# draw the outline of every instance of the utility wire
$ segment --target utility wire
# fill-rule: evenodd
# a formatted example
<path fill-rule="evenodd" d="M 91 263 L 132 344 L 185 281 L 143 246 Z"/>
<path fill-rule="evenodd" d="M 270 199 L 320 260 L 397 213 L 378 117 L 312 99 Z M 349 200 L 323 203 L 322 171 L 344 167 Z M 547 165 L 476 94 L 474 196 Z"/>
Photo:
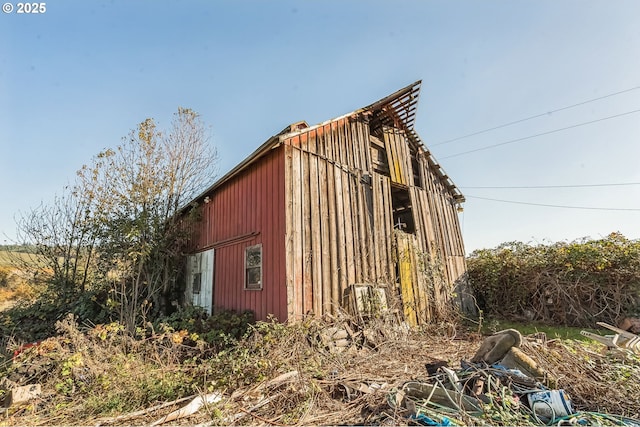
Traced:
<path fill-rule="evenodd" d="M 630 208 L 614 208 L 592 207 L 575 206 L 559 205 L 546 204 L 526 202 L 509 200 L 495 199 L 469 195 L 465 195 L 465 197 L 470 198 L 499 202 L 506 203 L 527 205 L 560 208 L 572 209 L 591 210 L 616 211 L 640 211 L 640 209 Z"/>
<path fill-rule="evenodd" d="M 485 150 L 526 140 L 566 130 L 615 118 L 640 112 L 640 109 L 638 109 L 598 119 L 569 126 L 545 132 L 511 140 L 504 142 L 490 145 L 462 152 L 447 156 L 440 157 L 441 160 L 444 159 L 452 158 L 476 152 Z"/>
<path fill-rule="evenodd" d="M 631 88 L 599 97 L 561 108 L 532 116 L 514 121 L 501 125 L 475 132 L 462 136 L 444 141 L 434 144 L 430 144 L 431 147 L 442 145 L 456 141 L 487 132 L 509 126 L 526 121 L 552 114 L 561 111 L 583 105 L 627 92 L 640 89 L 640 85 L 635 87 Z"/>
<path fill-rule="evenodd" d="M 623 183 L 601 184 L 593 184 L 571 185 L 558 185 L 536 186 L 458 186 L 459 188 L 474 189 L 540 189 L 563 188 L 574 188 L 597 187 L 622 186 L 640 185 L 640 182 L 631 182 L 629 183 Z"/>

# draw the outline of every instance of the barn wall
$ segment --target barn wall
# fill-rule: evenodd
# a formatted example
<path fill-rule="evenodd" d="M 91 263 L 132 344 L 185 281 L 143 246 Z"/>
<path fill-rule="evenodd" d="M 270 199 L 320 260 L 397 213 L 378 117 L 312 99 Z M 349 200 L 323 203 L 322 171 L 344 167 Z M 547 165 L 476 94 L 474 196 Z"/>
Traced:
<path fill-rule="evenodd" d="M 287 284 L 289 295 L 290 316 L 298 317 L 310 313 L 335 312 L 349 284 L 365 282 L 394 282 L 394 271 L 390 261 L 392 257 L 391 247 L 392 217 L 390 209 L 390 181 L 388 177 L 369 172 L 371 161 L 369 147 L 369 128 L 366 121 L 344 118 L 306 132 L 285 141 L 285 183 L 287 228 Z"/>
<path fill-rule="evenodd" d="M 215 254 L 213 307 L 239 310 L 252 309 L 259 320 L 266 320 L 269 313 L 283 321 L 287 319 L 284 250 L 284 161 L 282 148 L 276 148 L 253 163 L 250 167 L 215 190 L 210 196 L 210 202 L 202 204 L 202 218 L 195 231 L 194 251 L 199 251 L 209 248 L 215 248 Z M 244 290 L 244 254 L 245 248 L 262 243 L 262 276 L 263 290 Z"/>
<path fill-rule="evenodd" d="M 454 197 L 416 148 L 410 149 L 408 138 L 399 129 L 384 127 L 377 137 L 371 137 L 369 120 L 361 115 L 336 120 L 293 136 L 284 142 L 285 162 L 286 248 L 286 262 L 289 316 L 296 318 L 309 313 L 335 312 L 349 284 L 365 282 L 395 284 L 398 258 L 395 242 L 392 188 L 401 188 L 407 192 L 415 224 L 410 243 L 422 258 L 415 257 L 411 267 L 415 270 L 427 260 L 431 262 L 430 272 L 437 270 L 436 279 L 413 271 L 415 285 L 422 288 L 414 294 L 420 298 L 423 320 L 439 314 L 440 308 L 429 309 L 426 304 L 442 304 L 449 300 L 453 284 L 465 271 L 464 252 Z M 411 153 L 419 170 L 414 170 Z"/>
<path fill-rule="evenodd" d="M 433 306 L 433 316 L 444 317 L 445 302 L 449 301 L 456 285 L 462 280 L 466 271 L 465 254 L 457 209 L 458 204 L 437 173 L 430 167 L 424 158 L 419 162 L 424 179 L 424 188 L 414 186 L 410 188 L 414 214 L 416 219 L 416 235 L 417 246 L 423 257 L 421 264 L 428 267 L 428 273 L 418 279 L 426 281 L 430 291 L 430 297 L 436 302 Z"/>

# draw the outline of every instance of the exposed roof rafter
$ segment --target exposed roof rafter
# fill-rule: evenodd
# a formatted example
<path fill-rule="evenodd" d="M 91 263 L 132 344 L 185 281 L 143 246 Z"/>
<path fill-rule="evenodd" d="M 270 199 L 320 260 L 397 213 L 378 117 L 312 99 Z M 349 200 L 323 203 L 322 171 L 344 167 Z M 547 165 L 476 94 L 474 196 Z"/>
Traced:
<path fill-rule="evenodd" d="M 201 199 L 206 195 L 252 164 L 256 160 L 277 146 L 286 139 L 298 134 L 323 126 L 328 123 L 345 118 L 365 114 L 372 114 L 372 120 L 378 120 L 381 125 L 394 127 L 399 126 L 406 134 L 410 142 L 415 149 L 421 148 L 425 153 L 425 157 L 430 167 L 434 170 L 445 186 L 453 194 L 454 200 L 459 204 L 466 200 L 460 191 L 447 176 L 443 169 L 435 160 L 414 129 L 414 125 L 422 81 L 419 80 L 363 108 L 357 110 L 312 126 L 303 121 L 294 123 L 288 126 L 280 132 L 270 138 L 253 152 L 250 156 L 246 158 L 203 192 L 194 201 Z"/>
<path fill-rule="evenodd" d="M 374 113 L 375 120 L 379 120 L 380 124 L 387 126 L 401 126 L 415 148 L 420 147 L 425 151 L 425 157 L 430 166 L 443 181 L 446 188 L 451 191 L 456 202 L 461 203 L 466 200 L 460 191 L 446 174 L 442 168 L 435 160 L 433 156 L 414 129 L 416 113 L 422 81 L 419 80 L 414 83 L 360 110 Z"/>

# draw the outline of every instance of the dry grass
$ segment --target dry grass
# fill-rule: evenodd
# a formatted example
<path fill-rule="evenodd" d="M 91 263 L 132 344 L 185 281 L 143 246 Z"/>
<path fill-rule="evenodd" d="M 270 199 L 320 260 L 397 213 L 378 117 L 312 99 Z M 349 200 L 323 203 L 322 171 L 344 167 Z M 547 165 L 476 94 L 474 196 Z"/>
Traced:
<path fill-rule="evenodd" d="M 72 321 L 59 323 L 60 335 L 24 352 L 7 372 L 10 379 L 22 383 L 41 383 L 44 390 L 40 400 L 22 408 L 11 408 L 4 421 L 5 425 L 147 425 L 187 403 L 185 399 L 170 405 L 158 405 L 181 398 L 218 391 L 223 395 L 222 401 L 205 407 L 196 414 L 171 424 L 244 425 L 408 425 L 410 421 L 387 404 L 388 393 L 410 380 L 427 380 L 426 363 L 444 360 L 457 369 L 461 360 L 469 360 L 483 338 L 476 334 L 453 334 L 451 324 L 420 331 L 410 331 L 387 322 L 370 325 L 365 334 L 348 320 L 321 321 L 310 319 L 296 324 L 258 323 L 249 338 L 216 354 L 186 332 L 158 331 L 142 340 L 125 337 L 117 325 L 100 326 L 81 332 Z M 581 343 L 554 341 L 545 344 L 526 339 L 523 349 L 559 379 L 559 387 L 569 392 L 579 410 L 605 411 L 637 418 L 640 405 L 640 361 L 636 356 L 604 354 L 599 347 L 593 348 Z M 355 331 L 352 345 L 339 353 L 331 352 L 317 336 L 328 326 L 346 326 Z"/>
<path fill-rule="evenodd" d="M 0 266 L 10 267 L 24 263 L 37 263 L 42 264 L 41 258 L 34 254 L 30 253 L 4 250 L 0 250 Z"/>

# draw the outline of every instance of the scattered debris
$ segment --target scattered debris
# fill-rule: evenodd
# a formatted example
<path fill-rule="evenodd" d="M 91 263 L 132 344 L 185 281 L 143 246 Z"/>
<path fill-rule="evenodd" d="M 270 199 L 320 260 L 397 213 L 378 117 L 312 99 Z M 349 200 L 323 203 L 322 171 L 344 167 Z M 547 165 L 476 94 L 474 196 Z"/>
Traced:
<path fill-rule="evenodd" d="M 157 420 L 150 425 L 155 426 L 159 425 L 182 418 L 190 416 L 199 411 L 202 406 L 219 402 L 222 398 L 221 393 L 211 393 L 206 395 L 197 397 L 184 407 L 177 410 Z"/>
<path fill-rule="evenodd" d="M 0 388 L 5 392 L 30 383 L 39 383 L 43 392 L 36 404 L 6 411 L 5 425 L 45 424 L 122 425 L 198 424 L 203 425 L 532 425 L 616 425 L 640 427 L 640 357 L 630 351 L 608 351 L 594 343 L 547 339 L 504 332 L 482 339 L 476 334 L 443 334 L 449 325 L 435 325 L 428 329 L 407 329 L 394 319 L 372 318 L 365 324 L 338 315 L 330 321 L 311 319 L 297 325 L 263 324 L 235 350 L 204 358 L 197 348 L 176 343 L 169 335 L 156 335 L 139 342 L 120 334 L 104 338 L 69 327 L 63 336 L 51 338 L 38 347 L 27 349 L 17 358 Z M 201 394 L 175 400 L 181 393 L 167 394 L 168 398 L 137 398 L 136 403 L 111 412 L 103 406 L 93 412 L 85 407 L 87 399 L 102 402 L 134 399 L 130 390 L 113 372 L 132 374 L 130 380 L 145 381 L 135 373 L 148 365 L 137 364 L 145 356 L 155 371 L 162 373 L 168 387 L 186 384 L 180 380 L 210 376 L 201 383 L 194 381 L 182 390 L 208 390 Z M 331 351 L 338 340 L 348 340 L 347 351 Z M 189 376 L 170 376 L 189 366 Z M 107 371 L 115 365 L 110 360 L 122 363 L 120 371 Z M 110 393 L 116 387 L 121 393 Z"/>
<path fill-rule="evenodd" d="M 13 356 L 13 360 L 15 360 L 21 353 L 30 348 L 40 345 L 43 341 L 38 341 L 30 343 L 29 343 L 22 345 L 16 349 L 14 351 Z"/>
<path fill-rule="evenodd" d="M 333 326 L 328 328 L 321 330 L 319 334 L 321 340 L 325 347 L 332 353 L 339 353 L 343 351 L 351 345 L 351 340 L 350 336 L 348 332 L 345 328 L 341 328 Z"/>
<path fill-rule="evenodd" d="M 522 341 L 522 337 L 519 331 L 512 329 L 508 329 L 506 330 L 500 331 L 485 339 L 471 361 L 475 363 L 484 362 L 488 364 L 496 363 L 504 357 L 512 347 L 519 347 Z"/>
<path fill-rule="evenodd" d="M 28 402 L 37 397 L 42 393 L 41 384 L 32 384 L 30 385 L 18 386 L 9 390 L 4 402 L 4 407 L 8 408 L 15 405 L 23 403 Z"/>
<path fill-rule="evenodd" d="M 603 322 L 597 322 L 597 325 L 616 332 L 616 335 L 607 335 L 603 336 L 588 332 L 589 331 L 581 331 L 581 335 L 588 337 L 605 345 L 609 348 L 619 348 L 628 349 L 640 355 L 640 336 L 636 335 Z"/>
<path fill-rule="evenodd" d="M 147 415 L 152 413 L 188 400 L 194 399 L 197 396 L 189 396 L 187 397 L 181 398 L 170 402 L 166 402 L 152 407 L 137 411 L 126 414 L 119 415 L 114 417 L 102 418 L 96 420 L 95 427 L 98 427 L 102 425 L 111 424 L 115 422 L 122 421 L 126 420 Z"/>
<path fill-rule="evenodd" d="M 618 324 L 618 328 L 622 329 L 622 330 L 636 334 L 640 334 L 640 319 L 636 318 L 626 317 Z"/>
<path fill-rule="evenodd" d="M 445 366 L 439 366 L 435 374 L 422 381 L 409 381 L 388 393 L 388 403 L 391 408 L 416 424 L 446 426 L 455 425 L 617 425 L 640 427 L 640 421 L 632 418 L 592 412 L 577 411 L 565 389 L 550 389 L 535 378 L 546 376 L 532 359 L 516 347 L 511 347 L 504 360 L 515 361 L 533 371 L 534 375 L 524 374 L 521 370 L 506 367 L 501 363 L 469 362 L 461 361 L 461 370 L 455 371 Z M 480 358 L 496 348 L 495 344 L 513 334 L 500 333 L 485 340 L 476 356 Z"/>

